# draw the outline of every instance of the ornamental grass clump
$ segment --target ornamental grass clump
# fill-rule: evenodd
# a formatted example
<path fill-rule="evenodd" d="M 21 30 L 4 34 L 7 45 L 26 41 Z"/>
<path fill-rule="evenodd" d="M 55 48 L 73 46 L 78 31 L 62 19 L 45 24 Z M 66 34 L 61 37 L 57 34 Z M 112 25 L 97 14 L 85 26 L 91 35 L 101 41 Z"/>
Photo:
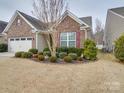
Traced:
<path fill-rule="evenodd" d="M 57 62 L 57 57 L 52 56 L 49 58 L 50 62 L 55 63 Z"/>
<path fill-rule="evenodd" d="M 71 60 L 77 60 L 77 56 L 78 57 L 76 53 L 69 53 L 68 56 L 69 56 L 73 59 Z"/>
<path fill-rule="evenodd" d="M 29 52 L 30 52 L 34 54 L 37 54 L 38 53 L 38 49 L 33 48 L 29 49 L 28 53 Z"/>
<path fill-rule="evenodd" d="M 77 60 L 79 61 L 83 61 L 83 58 L 82 57 L 78 57 Z"/>
<path fill-rule="evenodd" d="M 21 54 L 21 58 L 31 58 L 33 54 L 30 52 L 24 52 Z"/>
<path fill-rule="evenodd" d="M 59 58 L 63 59 L 66 55 L 67 57 L 67 53 L 66 52 L 63 52 L 59 53 Z"/>
<path fill-rule="evenodd" d="M 44 55 L 38 55 L 38 60 L 40 61 L 44 61 L 45 59 Z"/>
<path fill-rule="evenodd" d="M 22 51 L 17 52 L 15 53 L 15 57 L 20 58 L 21 58 L 22 53 L 25 53 Z"/>
<path fill-rule="evenodd" d="M 64 59 L 65 62 L 70 63 L 72 62 L 72 57 L 70 56 L 65 56 Z"/>

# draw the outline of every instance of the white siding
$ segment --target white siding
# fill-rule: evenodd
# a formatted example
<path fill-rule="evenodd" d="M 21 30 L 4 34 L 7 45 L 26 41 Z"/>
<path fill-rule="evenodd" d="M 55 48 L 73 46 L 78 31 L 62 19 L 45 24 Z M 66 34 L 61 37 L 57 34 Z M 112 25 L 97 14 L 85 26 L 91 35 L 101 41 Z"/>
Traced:
<path fill-rule="evenodd" d="M 109 9 L 106 22 L 105 30 L 105 34 L 104 38 L 105 42 L 105 47 L 109 50 L 111 51 L 112 50 L 114 45 L 114 41 L 118 38 L 123 34 L 124 34 L 124 18 L 121 17 L 115 14 L 111 11 Z"/>
<path fill-rule="evenodd" d="M 43 35 L 39 34 L 38 35 L 38 42 L 37 40 L 38 45 L 38 49 L 39 51 L 43 51 L 43 49 L 47 47 L 47 44 L 45 40 Z"/>

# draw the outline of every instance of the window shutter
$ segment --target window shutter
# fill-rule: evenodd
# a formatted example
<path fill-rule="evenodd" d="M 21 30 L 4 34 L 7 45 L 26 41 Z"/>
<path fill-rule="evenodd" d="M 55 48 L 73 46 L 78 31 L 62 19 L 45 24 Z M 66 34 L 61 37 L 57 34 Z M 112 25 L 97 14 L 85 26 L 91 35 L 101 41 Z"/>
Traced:
<path fill-rule="evenodd" d="M 79 48 L 80 48 L 80 31 L 77 31 L 76 34 L 76 47 Z"/>

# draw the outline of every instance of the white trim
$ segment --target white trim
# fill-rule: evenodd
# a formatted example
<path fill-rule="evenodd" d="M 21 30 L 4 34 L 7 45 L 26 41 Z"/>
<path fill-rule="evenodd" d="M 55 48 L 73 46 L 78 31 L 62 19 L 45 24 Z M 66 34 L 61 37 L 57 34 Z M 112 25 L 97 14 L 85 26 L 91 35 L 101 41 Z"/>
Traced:
<path fill-rule="evenodd" d="M 0 36 L 5 36 L 2 34 L 0 34 Z"/>
<path fill-rule="evenodd" d="M 18 15 L 30 26 L 32 26 L 30 27 L 34 30 L 31 32 L 36 31 L 38 30 L 25 18 L 17 11 L 16 11 L 10 20 L 8 24 L 2 33 L 3 33 L 3 34 L 7 32 L 10 27 L 15 20 Z"/>
<path fill-rule="evenodd" d="M 81 25 L 80 30 L 87 30 L 85 29 L 89 27 L 87 27 L 82 26 Z"/>
<path fill-rule="evenodd" d="M 124 16 L 121 15 L 111 10 L 109 10 L 110 12 L 122 18 L 124 18 Z"/>
<path fill-rule="evenodd" d="M 65 18 L 68 16 L 75 20 L 77 22 L 82 25 L 83 24 L 87 26 L 85 27 L 89 27 L 89 25 L 88 25 L 83 21 L 81 20 L 75 15 L 69 11 L 68 10 L 66 11 L 65 12 L 60 19 L 61 20 L 57 23 L 60 24 L 64 19 Z"/>
<path fill-rule="evenodd" d="M 60 35 L 60 47 L 62 45 L 61 42 L 62 41 L 66 41 L 67 43 L 67 47 L 71 47 L 69 45 L 69 41 L 74 41 L 75 42 L 75 46 L 73 47 L 76 47 L 76 41 L 77 43 L 76 38 L 76 32 L 61 32 Z M 69 33 L 75 33 L 75 40 L 69 40 Z M 61 35 L 62 37 L 61 33 L 66 33 L 67 35 L 67 40 L 61 40 Z"/>
<path fill-rule="evenodd" d="M 36 49 L 38 49 L 38 32 L 36 32 Z"/>
<path fill-rule="evenodd" d="M 28 20 L 24 17 L 17 11 L 17 12 L 28 24 L 35 30 L 37 30 Z"/>
<path fill-rule="evenodd" d="M 11 37 L 12 38 L 8 38 L 8 40 L 13 39 L 14 39 L 14 42 L 16 38 L 17 40 L 19 38 L 21 41 L 21 38 L 25 38 L 27 41 L 27 38 L 32 38 L 33 41 L 33 37 Z"/>

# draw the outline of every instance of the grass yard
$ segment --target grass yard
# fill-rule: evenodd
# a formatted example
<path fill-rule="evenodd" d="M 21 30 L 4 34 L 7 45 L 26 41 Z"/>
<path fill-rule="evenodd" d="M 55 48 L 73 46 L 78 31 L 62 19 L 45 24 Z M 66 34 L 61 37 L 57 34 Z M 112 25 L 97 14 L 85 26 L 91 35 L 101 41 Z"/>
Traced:
<path fill-rule="evenodd" d="M 107 59 L 108 55 L 103 57 L 103 54 L 101 54 L 102 58 L 100 59 L 96 62 L 80 64 L 47 64 L 34 62 L 30 60 L 25 59 L 21 59 L 11 58 L 0 57 L 0 93 L 124 93 L 124 65 L 116 62 L 114 62 L 108 58 Z"/>

